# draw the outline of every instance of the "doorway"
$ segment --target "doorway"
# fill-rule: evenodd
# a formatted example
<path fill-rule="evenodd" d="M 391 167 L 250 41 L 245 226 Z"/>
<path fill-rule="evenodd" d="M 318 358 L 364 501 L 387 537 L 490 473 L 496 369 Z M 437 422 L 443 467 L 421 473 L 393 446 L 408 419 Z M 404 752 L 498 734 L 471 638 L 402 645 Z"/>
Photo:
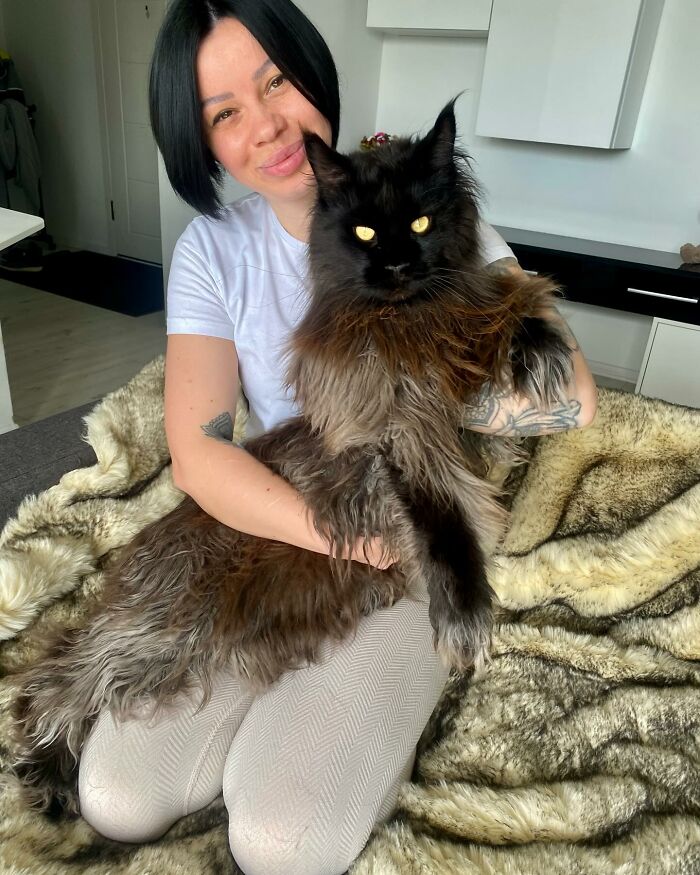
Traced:
<path fill-rule="evenodd" d="M 0 0 L 0 47 L 11 56 L 30 103 L 36 107 L 35 135 L 41 161 L 41 182 L 46 230 L 54 245 L 42 245 L 42 270 L 0 271 L 0 317 L 15 421 L 19 426 L 100 398 L 125 382 L 166 347 L 156 148 L 150 130 L 147 107 L 147 84 L 150 56 L 164 11 L 165 0 Z M 31 212 L 17 187 L 12 192 L 12 209 Z"/>

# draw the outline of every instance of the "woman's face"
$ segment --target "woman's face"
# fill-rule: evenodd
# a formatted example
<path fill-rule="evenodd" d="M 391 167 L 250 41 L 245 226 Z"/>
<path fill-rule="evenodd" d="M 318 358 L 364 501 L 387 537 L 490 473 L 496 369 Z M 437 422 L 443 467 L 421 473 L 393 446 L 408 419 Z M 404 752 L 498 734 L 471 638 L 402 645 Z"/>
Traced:
<path fill-rule="evenodd" d="M 330 145 L 332 134 L 329 122 L 281 73 L 249 31 L 235 18 L 222 18 L 201 44 L 197 58 L 197 78 L 206 140 L 214 156 L 236 180 L 261 194 L 273 205 L 298 201 L 306 204 L 314 195 L 313 176 L 303 148 L 302 130 L 314 131 Z"/>

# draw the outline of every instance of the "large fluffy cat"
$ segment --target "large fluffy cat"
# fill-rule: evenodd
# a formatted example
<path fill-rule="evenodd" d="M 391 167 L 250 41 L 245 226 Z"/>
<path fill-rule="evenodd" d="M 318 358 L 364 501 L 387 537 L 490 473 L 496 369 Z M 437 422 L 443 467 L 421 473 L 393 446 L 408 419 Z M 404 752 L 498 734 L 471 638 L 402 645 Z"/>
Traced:
<path fill-rule="evenodd" d="M 82 628 L 56 633 L 44 657 L 18 679 L 19 693 L 14 709 L 17 752 L 14 768 L 24 785 L 27 801 L 37 807 L 78 813 L 77 763 L 86 736 L 99 711 L 108 706 L 124 716 L 147 698 L 157 707 L 183 689 L 199 685 L 206 700 L 212 670 L 229 664 L 259 690 L 286 671 L 316 659 L 323 638 L 351 635 L 361 615 L 411 595 L 418 583 L 427 583 L 436 647 L 447 662 L 463 669 L 487 649 L 493 595 L 487 580 L 487 560 L 502 533 L 506 516 L 494 487 L 473 474 L 458 435 L 462 407 L 484 384 L 509 385 L 542 407 L 554 402 L 572 377 L 566 340 L 536 313 L 551 301 L 552 285 L 546 280 L 492 279 L 483 271 L 477 249 L 475 184 L 455 149 L 455 119 L 451 103 L 424 139 L 399 139 L 370 153 L 337 154 L 312 134 L 304 142 L 319 187 L 310 240 L 311 299 L 306 315 L 292 337 L 290 377 L 302 414 L 247 444 L 247 449 L 298 489 L 334 550 L 377 535 L 399 561 L 384 571 L 234 531 L 209 516 L 188 497 L 167 517 L 148 526 L 123 552 Z"/>

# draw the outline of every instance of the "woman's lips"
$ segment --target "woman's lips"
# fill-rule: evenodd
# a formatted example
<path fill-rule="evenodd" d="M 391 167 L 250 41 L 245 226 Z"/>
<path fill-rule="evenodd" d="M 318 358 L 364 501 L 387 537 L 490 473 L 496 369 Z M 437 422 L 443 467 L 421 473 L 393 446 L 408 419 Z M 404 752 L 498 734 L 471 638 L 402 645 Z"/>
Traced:
<path fill-rule="evenodd" d="M 305 151 L 302 139 L 292 146 L 283 148 L 273 155 L 271 159 L 265 164 L 260 166 L 260 170 L 265 174 L 275 176 L 284 176 L 289 175 L 294 172 L 299 168 L 306 158 Z"/>

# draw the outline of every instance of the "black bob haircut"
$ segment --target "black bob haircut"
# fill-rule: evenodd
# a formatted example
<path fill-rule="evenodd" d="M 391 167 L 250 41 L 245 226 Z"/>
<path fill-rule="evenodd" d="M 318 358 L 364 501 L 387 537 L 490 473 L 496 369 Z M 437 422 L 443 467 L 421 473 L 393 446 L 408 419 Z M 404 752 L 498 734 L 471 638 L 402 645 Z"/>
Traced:
<path fill-rule="evenodd" d="M 169 6 L 159 32 L 150 67 L 149 88 L 149 106 L 151 127 L 170 181 L 177 194 L 197 211 L 215 218 L 222 214 L 221 187 L 226 171 L 215 159 L 205 140 L 196 75 L 196 60 L 199 46 L 221 18 L 230 17 L 237 19 L 255 38 L 281 72 L 327 120 L 331 127 L 333 148 L 338 141 L 340 105 L 337 71 L 328 46 L 309 19 L 289 0 L 174 0 Z"/>

